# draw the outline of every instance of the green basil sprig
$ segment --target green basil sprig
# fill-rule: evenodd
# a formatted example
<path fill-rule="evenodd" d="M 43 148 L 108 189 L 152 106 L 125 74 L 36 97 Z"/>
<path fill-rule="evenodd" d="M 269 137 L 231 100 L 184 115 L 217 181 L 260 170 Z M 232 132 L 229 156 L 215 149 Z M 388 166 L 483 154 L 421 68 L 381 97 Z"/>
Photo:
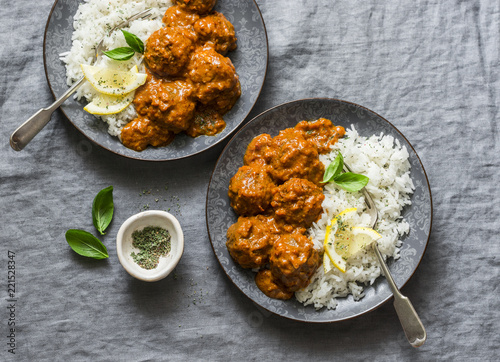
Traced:
<path fill-rule="evenodd" d="M 143 54 L 144 52 L 144 44 L 140 38 L 133 34 L 124 30 L 121 30 L 129 47 L 122 47 L 116 48 L 112 50 L 103 52 L 107 56 L 112 59 L 119 61 L 124 61 L 129 59 L 133 57 L 136 52 Z"/>
<path fill-rule="evenodd" d="M 71 229 L 66 232 L 66 239 L 68 243 L 73 250 L 80 255 L 97 259 L 104 259 L 109 257 L 107 250 L 104 244 L 93 235 L 85 231 L 75 229 Z"/>
<path fill-rule="evenodd" d="M 333 182 L 343 189 L 349 192 L 355 192 L 360 190 L 367 185 L 369 179 L 367 176 L 350 172 L 342 173 L 344 163 L 342 154 L 339 152 L 337 156 L 327 167 L 325 171 L 323 179 L 323 183 Z"/>
<path fill-rule="evenodd" d="M 113 215 L 114 210 L 113 195 L 113 185 L 103 189 L 98 193 L 94 199 L 92 207 L 92 217 L 94 226 L 102 236 L 106 233 L 104 232 L 111 222 Z"/>

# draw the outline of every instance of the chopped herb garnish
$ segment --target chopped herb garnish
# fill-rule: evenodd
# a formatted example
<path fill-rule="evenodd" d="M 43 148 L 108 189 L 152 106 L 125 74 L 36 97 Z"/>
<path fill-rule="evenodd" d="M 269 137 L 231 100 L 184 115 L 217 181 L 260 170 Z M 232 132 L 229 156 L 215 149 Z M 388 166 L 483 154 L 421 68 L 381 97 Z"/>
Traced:
<path fill-rule="evenodd" d="M 132 252 L 131 256 L 136 263 L 141 267 L 148 270 L 156 268 L 158 265 L 160 257 L 167 256 L 171 249 L 171 237 L 168 230 L 158 227 L 149 226 L 139 231 L 135 231 L 132 235 L 133 241 L 132 246 L 139 249 L 139 253 Z"/>

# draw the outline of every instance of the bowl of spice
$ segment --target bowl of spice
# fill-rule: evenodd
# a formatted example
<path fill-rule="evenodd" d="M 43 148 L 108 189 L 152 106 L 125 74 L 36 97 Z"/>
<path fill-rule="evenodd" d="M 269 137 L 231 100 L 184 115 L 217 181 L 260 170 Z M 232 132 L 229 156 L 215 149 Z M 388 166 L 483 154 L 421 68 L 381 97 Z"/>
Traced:
<path fill-rule="evenodd" d="M 117 252 L 119 260 L 126 271 L 132 276 L 138 279 L 151 282 L 160 280 L 166 277 L 177 265 L 182 255 L 184 247 L 184 239 L 182 230 L 180 225 L 176 218 L 168 212 L 157 210 L 149 210 L 133 215 L 124 222 L 120 228 L 117 235 Z"/>

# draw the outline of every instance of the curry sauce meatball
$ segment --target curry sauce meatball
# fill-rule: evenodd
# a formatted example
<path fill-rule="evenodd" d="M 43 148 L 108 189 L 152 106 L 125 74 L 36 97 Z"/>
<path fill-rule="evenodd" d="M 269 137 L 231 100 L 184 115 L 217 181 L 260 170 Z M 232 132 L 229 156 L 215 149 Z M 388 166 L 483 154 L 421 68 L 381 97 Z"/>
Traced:
<path fill-rule="evenodd" d="M 231 205 L 238 215 L 253 215 L 261 213 L 267 209 L 271 201 L 272 195 L 272 190 L 275 186 L 273 181 L 266 168 L 247 166 L 242 166 L 230 180 L 228 195 L 231 201 Z"/>
<path fill-rule="evenodd" d="M 314 145 L 320 154 L 328 153 L 334 144 L 345 135 L 345 129 L 341 126 L 334 126 L 330 120 L 324 118 L 320 118 L 314 121 L 300 121 L 294 128 L 303 132 L 304 137 Z"/>
<path fill-rule="evenodd" d="M 213 8 L 215 6 L 216 0 L 174 0 L 173 2 L 183 8 L 191 12 L 197 13 L 198 14 L 202 14 L 210 12 Z"/>
<path fill-rule="evenodd" d="M 269 165 L 275 153 L 275 149 L 272 143 L 272 137 L 268 134 L 262 134 L 253 138 L 247 147 L 243 160 L 245 165 L 257 164 L 264 165 Z"/>
<path fill-rule="evenodd" d="M 196 47 L 196 36 L 193 31 L 182 27 L 163 27 L 152 34 L 146 42 L 144 56 L 144 60 L 148 68 L 154 73 L 163 77 L 171 77 L 181 75 L 185 70 L 190 58 Z"/>
<path fill-rule="evenodd" d="M 320 264 L 320 257 L 318 251 L 314 249 L 312 241 L 303 234 L 285 234 L 275 241 L 271 250 L 269 259 L 270 269 L 273 277 L 289 291 L 294 292 L 305 287 L 310 284 L 310 279 Z"/>
<path fill-rule="evenodd" d="M 239 78 L 230 59 L 218 53 L 210 46 L 197 48 L 192 57 L 188 67 L 188 75 L 191 80 L 196 86 L 196 99 L 205 105 L 210 105 L 219 110 L 224 112 L 231 108 L 239 97 L 241 93 Z"/>
<path fill-rule="evenodd" d="M 194 115 L 196 103 L 192 98 L 193 88 L 192 83 L 181 80 L 171 81 L 164 79 L 158 79 L 153 76 L 149 76 L 147 82 L 137 90 L 133 103 L 134 103 L 138 115 L 151 121 L 157 122 L 158 126 L 175 133 L 178 133 L 188 128 Z"/>
<path fill-rule="evenodd" d="M 234 26 L 226 18 L 222 13 L 217 12 L 213 12 L 208 15 L 203 17 L 194 23 L 194 29 L 200 40 L 204 43 L 210 43 L 218 53 L 225 55 L 229 51 L 235 50 L 237 46 Z"/>
<path fill-rule="evenodd" d="M 194 24 L 201 17 L 197 14 L 192 12 L 187 11 L 183 8 L 177 5 L 176 6 L 172 6 L 167 9 L 161 21 L 168 27 L 192 27 Z"/>
<path fill-rule="evenodd" d="M 136 151 L 141 151 L 147 148 L 148 144 L 155 147 L 165 146 L 172 142 L 175 136 L 173 132 L 167 130 L 160 127 L 155 123 L 143 118 L 136 118 L 123 127 L 120 136 L 122 143 L 127 147 Z"/>
<path fill-rule="evenodd" d="M 262 269 L 256 274 L 255 278 L 255 282 L 259 289 L 267 296 L 271 298 L 285 300 L 292 298 L 294 292 L 289 291 L 282 285 L 274 277 L 269 269 Z"/>
<path fill-rule="evenodd" d="M 227 232 L 227 239 L 226 246 L 232 258 L 240 265 L 244 268 L 257 268 L 263 266 L 268 262 L 269 252 L 275 240 L 278 236 L 279 231 L 275 223 L 273 218 L 258 215 L 250 217 L 239 217 L 236 223 L 230 226 Z"/>
<path fill-rule="evenodd" d="M 288 128 L 280 132 L 277 136 L 273 138 L 273 143 L 276 153 L 271 162 L 272 169 L 271 173 L 278 182 L 284 182 L 292 178 L 303 178 L 309 180 L 318 186 L 322 180 L 324 172 L 324 165 L 320 162 L 318 152 L 312 143 L 305 139 L 302 132 L 292 128 Z"/>
<path fill-rule="evenodd" d="M 300 226 L 307 228 L 311 226 L 313 222 L 318 220 L 322 212 L 322 203 L 325 197 L 321 188 L 306 179 L 292 178 L 273 190 L 273 197 L 271 203 L 276 217 L 291 225 Z"/>

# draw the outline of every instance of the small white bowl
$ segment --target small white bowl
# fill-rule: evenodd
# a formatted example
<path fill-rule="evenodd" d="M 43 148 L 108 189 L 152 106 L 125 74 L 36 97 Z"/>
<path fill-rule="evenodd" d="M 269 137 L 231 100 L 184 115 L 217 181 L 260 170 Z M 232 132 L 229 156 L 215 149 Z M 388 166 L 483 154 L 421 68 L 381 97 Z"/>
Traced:
<path fill-rule="evenodd" d="M 140 280 L 151 282 L 160 280 L 166 277 L 175 268 L 182 256 L 184 247 L 184 239 L 182 230 L 180 225 L 176 218 L 168 212 L 157 210 L 149 210 L 133 215 L 124 222 L 120 228 L 117 235 L 117 252 L 119 260 L 126 271 L 132 276 Z M 161 257 L 157 267 L 150 270 L 140 267 L 132 258 L 130 253 L 139 251 L 132 246 L 132 233 L 137 230 L 141 230 L 148 226 L 161 227 L 169 231 L 171 238 L 171 249 L 169 253 L 166 257 Z"/>

